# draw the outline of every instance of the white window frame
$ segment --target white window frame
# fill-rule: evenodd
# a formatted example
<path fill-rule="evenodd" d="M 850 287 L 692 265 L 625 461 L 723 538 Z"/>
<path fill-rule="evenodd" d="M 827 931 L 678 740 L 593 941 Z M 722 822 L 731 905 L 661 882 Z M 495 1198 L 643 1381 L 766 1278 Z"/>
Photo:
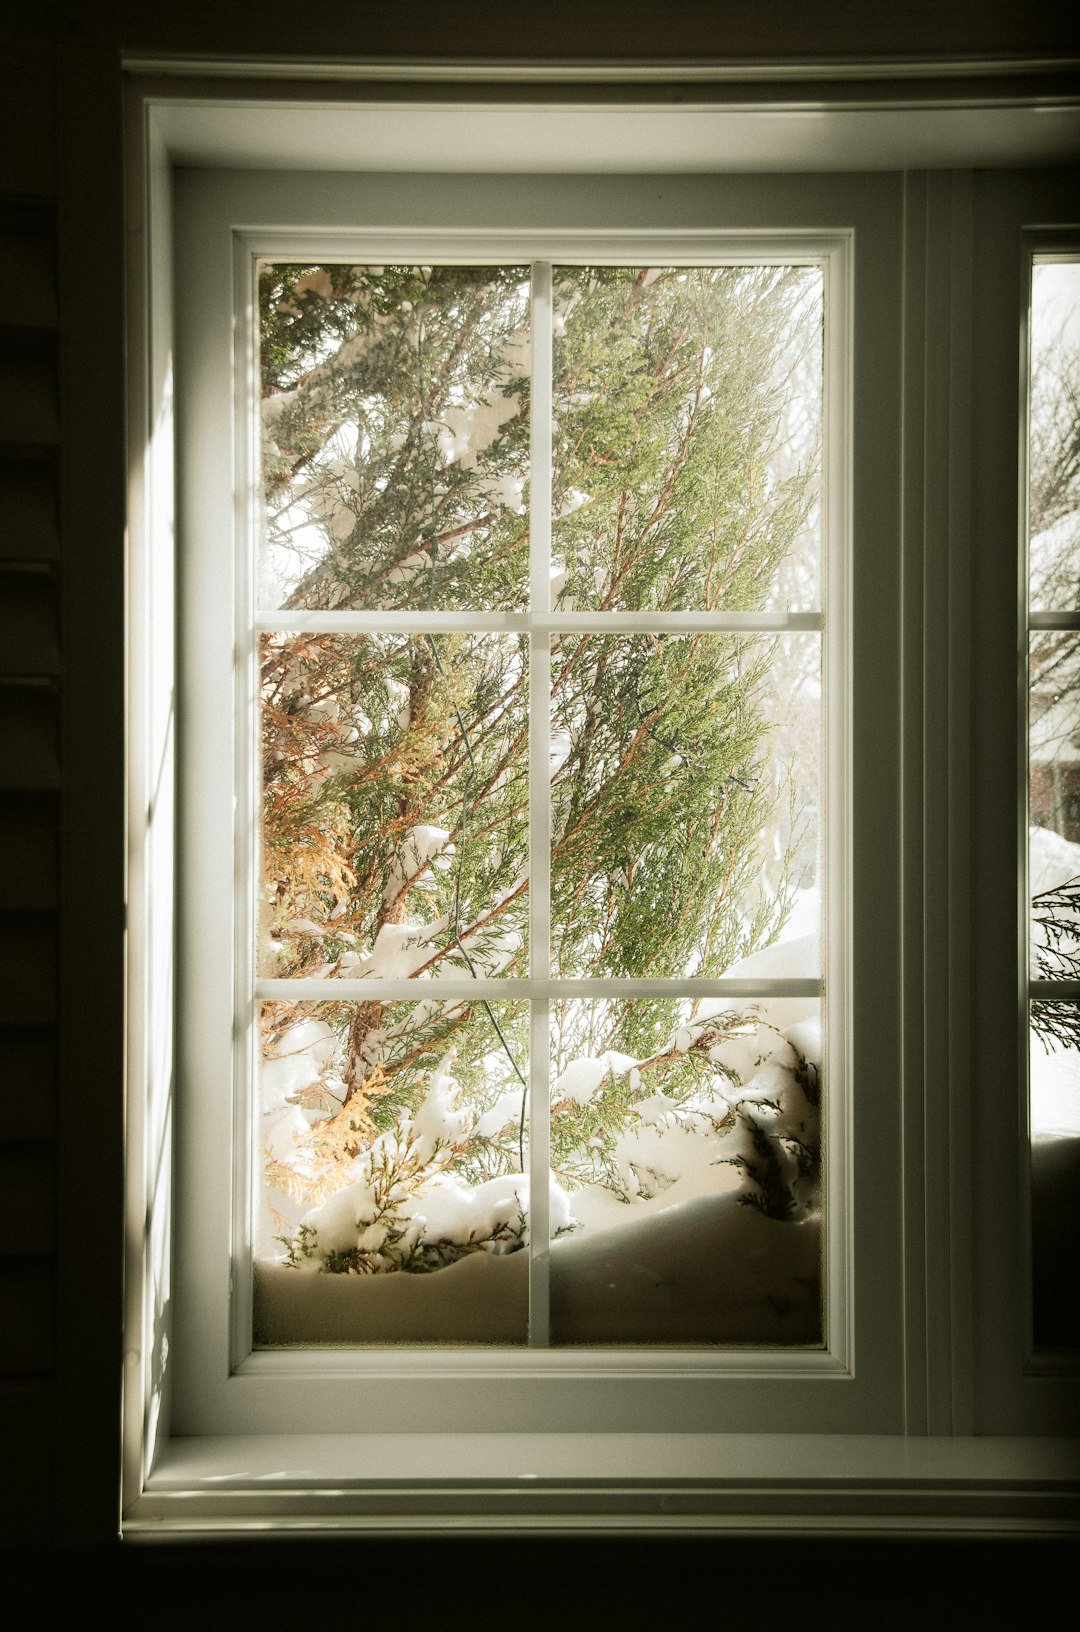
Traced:
<path fill-rule="evenodd" d="M 889 1064 L 849 1105 L 852 1148 L 834 1145 L 829 1352 L 738 1355 L 248 1355 L 230 1316 L 228 1259 L 231 1166 L 227 1145 L 215 1153 L 183 1106 L 176 1126 L 182 1232 L 184 1175 L 206 1171 L 212 1213 L 203 1262 L 185 1252 L 171 1262 L 167 1204 L 174 1074 L 160 1029 L 172 1006 L 168 783 L 173 747 L 168 654 L 159 638 L 170 617 L 169 366 L 172 166 L 168 117 L 135 133 L 137 149 L 147 156 L 136 215 L 144 216 L 145 259 L 136 258 L 133 328 L 138 412 L 132 416 L 129 1349 L 125 1478 L 127 1526 L 731 1523 L 743 1509 L 749 1457 L 754 1489 L 776 1511 L 796 1480 L 805 1523 L 828 1508 L 829 1492 L 883 1479 L 908 1518 L 927 1502 L 907 1489 L 914 1471 L 947 1514 L 950 1486 L 960 1476 L 988 1485 L 1016 1470 L 1016 1445 L 987 1440 L 978 1454 L 965 1447 L 980 1420 L 957 1380 L 973 1359 L 964 1302 L 971 1297 L 962 1189 L 949 1190 L 944 1208 L 922 1175 L 900 1169 L 897 1147 L 920 1149 L 915 1127 L 923 1102 L 902 1069 L 910 1012 L 900 1002 L 918 939 L 925 980 L 926 932 L 922 920 L 912 925 L 902 868 L 926 861 L 902 838 L 901 708 L 923 692 L 906 677 L 900 612 L 912 553 L 899 523 L 886 519 L 891 495 L 916 496 L 910 459 L 900 474 L 900 440 L 916 424 L 910 402 L 864 403 L 856 431 L 878 460 L 873 479 L 851 471 L 855 540 L 864 537 L 880 572 L 864 565 L 851 588 L 852 624 L 876 633 L 853 651 L 855 697 L 883 670 L 886 678 L 872 705 L 849 719 L 851 754 L 858 768 L 852 831 L 846 836 L 854 856 L 872 803 L 882 838 L 879 856 L 861 859 L 844 987 L 853 993 L 852 1060 L 876 1046 Z M 452 204 L 440 179 L 245 174 L 239 215 L 235 176 L 203 172 L 182 266 L 180 305 L 199 289 L 199 317 L 191 326 L 175 426 L 184 461 L 179 485 L 181 550 L 217 519 L 202 517 L 183 470 L 197 469 L 200 490 L 232 488 L 230 429 L 205 416 L 208 377 L 233 360 L 232 281 L 239 232 L 305 231 L 305 255 L 330 242 L 342 203 L 392 236 L 414 231 L 418 213 L 445 232 L 463 212 L 490 229 L 498 190 L 488 181 L 456 184 Z M 683 178 L 657 206 L 655 183 L 514 187 L 514 210 L 531 193 L 546 255 L 558 260 L 558 237 L 588 208 L 604 225 L 636 234 L 654 208 L 669 230 L 685 233 L 694 210 L 709 210 L 711 231 L 744 232 L 759 241 L 782 220 L 792 243 L 799 234 L 825 233 L 826 247 L 851 277 L 857 372 L 900 368 L 899 324 L 881 330 L 871 316 L 875 303 L 896 313 L 913 294 L 911 271 L 898 265 L 902 217 L 913 199 L 936 232 L 933 205 L 941 198 L 931 179 L 922 194 L 895 176 Z M 195 1003 L 224 999 L 231 1011 L 232 991 L 181 991 L 177 1079 L 191 1104 L 190 1037 L 210 1034 Z M 1057 1494 L 1070 1453 L 1053 1442 L 1023 1442 L 1030 1479 Z M 215 703 L 209 674 L 188 664 L 180 693 L 181 734 L 186 714 L 206 685 L 207 718 Z M 872 909 L 884 932 L 880 962 L 857 958 Z M 380 1390 L 380 1416 L 357 1404 L 357 1373 Z M 234 746 L 226 728 L 213 748 L 229 786 Z M 933 430 L 935 390 L 927 390 L 920 424 L 924 449 Z M 964 208 L 942 211 L 962 248 Z M 205 285 L 190 283 L 196 265 L 217 282 L 209 309 Z M 925 722 L 925 763 L 942 734 Z M 231 1132 L 237 1151 L 246 1137 L 242 1114 Z M 933 1222 L 945 1219 L 944 1242 L 933 1240 Z"/>
<path fill-rule="evenodd" d="M 267 176 L 261 205 L 289 230 L 251 230 L 252 175 L 181 176 L 177 204 L 179 438 L 184 556 L 179 566 L 181 752 L 184 760 L 178 831 L 193 862 L 182 868 L 179 933 L 183 1025 L 178 1054 L 181 1088 L 180 1122 L 190 1154 L 180 1156 L 176 1302 L 183 1326 L 200 1334 L 176 1355 L 173 1417 L 189 1433 L 223 1432 L 258 1378 L 269 1421 L 312 1420 L 323 1433 L 372 1431 L 372 1394 L 357 1378 L 378 1389 L 378 1421 L 437 1432 L 440 1383 L 461 1379 L 463 1418 L 480 1431 L 508 1431 L 525 1409 L 513 1397 L 526 1389 L 538 1422 L 560 1414 L 559 1395 L 598 1374 L 653 1381 L 653 1394 L 671 1377 L 705 1383 L 737 1377 L 750 1395 L 761 1393 L 762 1420 L 796 1421 L 812 1406 L 796 1398 L 796 1379 L 852 1378 L 853 1291 L 849 1258 L 846 1152 L 850 1131 L 843 994 L 850 983 L 847 872 L 854 847 L 847 825 L 847 547 L 850 534 L 847 452 L 851 408 L 847 286 L 851 276 L 852 234 L 784 233 L 758 200 L 764 231 L 700 227 L 717 204 L 700 186 L 685 226 L 652 235 L 630 225 L 641 210 L 640 187 L 624 182 L 623 226 L 613 231 L 416 228 L 409 219 L 438 207 L 427 182 L 396 181 L 401 226 L 376 230 L 319 229 L 320 220 L 344 221 L 358 208 L 353 177 L 323 177 L 315 201 L 308 180 Z M 235 722 L 253 718 L 250 593 L 246 578 L 256 499 L 251 302 L 258 259 L 331 259 L 418 264 L 561 261 L 669 264 L 812 261 L 827 266 L 828 291 L 826 510 L 831 517 L 828 626 L 836 651 L 829 707 L 834 739 L 830 754 L 832 922 L 825 987 L 841 995 L 829 1004 L 829 1130 L 828 1348 L 820 1351 L 541 1351 L 319 1353 L 251 1352 L 250 1290 L 252 1012 L 254 999 L 248 949 L 252 921 L 251 844 L 224 842 L 238 800 L 240 834 L 252 831 L 250 738 Z M 560 615 L 539 611 L 516 620 L 535 630 L 593 623 L 655 628 L 667 621 L 658 614 Z M 863 1401 L 837 1407 L 836 1424 L 889 1431 L 897 1418 L 857 1387 Z M 503 184 L 484 181 L 453 191 L 456 214 L 496 213 Z M 481 995 L 541 998 L 565 984 L 536 978 L 467 984 Z M 805 620 L 760 614 L 680 615 L 674 622 L 733 627 L 795 626 Z M 327 991 L 395 999 L 417 997 L 416 983 L 337 982 Z M 447 615 L 412 614 L 382 620 L 439 628 Z M 662 1415 L 692 1429 L 689 1405 L 664 1404 Z M 643 1397 L 624 1408 L 627 1424 L 658 1408 Z M 324 1375 L 315 1408 L 296 1378 Z M 596 988 L 614 997 L 640 989 L 637 982 L 602 982 Z M 437 996 L 458 996 L 456 983 L 441 980 Z M 568 182 L 564 211 L 582 208 Z M 694 993 L 692 982 L 672 981 L 672 994 Z M 548 582 L 539 559 L 532 564 L 536 584 Z M 467 1384 L 501 1378 L 502 1390 Z M 230 926 L 221 903 L 236 903 Z M 208 947 L 208 925 L 220 930 Z"/>

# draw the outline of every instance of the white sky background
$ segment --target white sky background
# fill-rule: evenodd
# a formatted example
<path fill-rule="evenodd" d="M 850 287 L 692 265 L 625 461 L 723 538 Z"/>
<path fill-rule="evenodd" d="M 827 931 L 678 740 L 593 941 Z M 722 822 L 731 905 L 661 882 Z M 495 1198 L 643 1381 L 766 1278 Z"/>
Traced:
<path fill-rule="evenodd" d="M 1057 340 L 1059 335 L 1073 344 L 1080 343 L 1080 261 L 1050 262 L 1037 259 L 1033 268 L 1032 291 L 1032 346 L 1034 351 Z"/>

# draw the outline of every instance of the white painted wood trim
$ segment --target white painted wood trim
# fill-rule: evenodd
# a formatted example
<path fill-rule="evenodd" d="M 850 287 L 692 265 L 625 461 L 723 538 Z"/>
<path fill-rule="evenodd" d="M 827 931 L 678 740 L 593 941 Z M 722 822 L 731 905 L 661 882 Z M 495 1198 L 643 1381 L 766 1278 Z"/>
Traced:
<path fill-rule="evenodd" d="M 747 1499 L 745 1484 L 698 1519 L 672 1515 L 664 1494 L 655 1500 L 644 1487 L 656 1466 L 627 1465 L 629 1478 L 642 1489 L 638 1510 L 617 1520 L 629 1527 L 694 1526 L 823 1530 L 836 1521 L 833 1456 L 844 1456 L 842 1439 L 853 1449 L 849 1472 L 871 1483 L 862 1490 L 849 1483 L 842 1527 L 926 1533 L 970 1529 L 1037 1534 L 1064 1522 L 1048 1510 L 1071 1490 L 1072 1524 L 1076 1522 L 1075 1478 L 1080 1459 L 1075 1442 L 1054 1440 L 922 1438 L 909 1411 L 908 1438 L 870 1432 L 805 1434 L 806 1421 L 788 1433 L 679 1434 L 670 1439 L 680 1475 L 692 1469 L 695 1446 L 720 1438 L 737 1466 L 754 1468 L 756 1480 L 769 1486 L 770 1509 Z M 128 1086 L 132 1172 L 129 1196 L 129 1335 L 126 1355 L 125 1528 L 129 1534 L 240 1531 L 254 1524 L 276 1528 L 353 1526 L 358 1520 L 335 1481 L 347 1473 L 328 1442 L 303 1436 L 163 1440 L 154 1485 L 145 1488 L 144 1460 L 154 1448 L 153 1417 L 161 1393 L 152 1376 L 155 1312 L 147 1296 L 148 1263 L 140 1247 L 146 1204 L 147 1123 L 140 1113 L 138 1094 L 145 1087 L 134 1017 Z M 136 160 L 151 151 L 158 170 L 148 201 L 154 205 L 151 230 L 167 228 L 168 209 L 161 210 L 169 160 L 152 112 L 135 94 L 135 129 L 129 141 Z M 416 1472 L 409 1454 L 428 1455 L 427 1472 L 435 1476 L 444 1448 L 423 1434 L 386 1441 L 387 1467 L 404 1478 Z M 474 1523 L 454 1507 L 458 1490 L 440 1481 L 438 1494 L 421 1513 L 415 1506 L 405 1525 L 418 1529 Z M 319 1495 L 276 1494 L 244 1480 L 293 1468 L 298 1457 L 312 1470 Z M 537 1526 L 580 1528 L 614 1522 L 610 1505 L 599 1519 L 574 1509 L 575 1491 L 564 1489 L 552 1499 L 559 1512 L 533 1518 Z M 133 402 L 142 401 L 137 313 L 151 307 L 140 257 L 146 245 L 133 242 L 132 288 L 134 313 Z M 136 412 L 133 443 L 133 549 L 146 549 L 145 510 L 140 510 L 138 468 L 141 453 Z M 362 1464 L 370 1473 L 383 1451 L 366 1435 L 358 1443 L 346 1435 L 333 1440 L 346 1460 L 358 1449 L 373 1459 Z M 361 1522 L 365 1528 L 399 1522 L 386 1512 L 386 1485 Z M 729 1427 L 746 1420 L 747 1398 L 737 1387 L 729 1397 Z M 909 1310 L 921 1294 L 916 1266 L 909 1261 L 905 1286 Z M 138 910 L 130 918 L 129 944 L 136 966 L 141 955 Z M 468 1436 L 469 1454 L 494 1446 L 499 1435 Z M 618 1462 L 618 1434 L 603 1433 L 599 1445 Z M 252 192 L 260 219 L 266 177 L 255 177 Z M 554 1446 L 557 1435 L 528 1434 L 528 1447 Z M 140 999 L 142 972 L 132 968 L 133 1017 Z M 913 1206 L 924 1205 L 916 1173 L 907 1196 Z M 481 1529 L 508 1521 L 490 1513 L 474 1520 Z M 135 859 L 131 902 L 138 908 L 139 862 Z M 840 1426 L 826 1403 L 824 1427 Z M 827 1387 L 846 1391 L 842 1372 Z M 949 1253 L 963 1256 L 954 1230 Z M 216 71 L 200 63 L 186 71 Z M 632 1436 L 646 1455 L 644 1436 Z M 842 190 L 852 179 L 837 177 Z M 794 207 L 790 219 L 804 219 Z"/>
<path fill-rule="evenodd" d="M 1077 1526 L 1076 1471 L 1080 1441 L 991 1437 L 902 1439 L 869 1435 L 671 1435 L 647 1431 L 635 1434 L 364 1436 L 192 1439 L 171 1441 L 144 1492 L 128 1511 L 123 1528 L 128 1538 L 276 1531 L 410 1533 L 713 1533 L 797 1535 L 1065 1535 Z"/>

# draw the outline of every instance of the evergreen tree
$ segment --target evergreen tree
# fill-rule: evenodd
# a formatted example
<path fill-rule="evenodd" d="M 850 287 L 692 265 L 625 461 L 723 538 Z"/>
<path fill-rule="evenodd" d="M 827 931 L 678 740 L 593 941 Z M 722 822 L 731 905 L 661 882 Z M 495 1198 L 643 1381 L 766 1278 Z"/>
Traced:
<path fill-rule="evenodd" d="M 296 266 L 264 266 L 260 287 L 265 535 L 259 571 L 263 604 L 310 610 L 517 610 L 528 606 L 530 389 L 528 272 L 523 268 Z M 528 649 L 518 634 L 267 634 L 261 638 L 264 809 L 261 972 L 270 976 L 524 973 L 528 966 Z M 553 597 L 562 610 L 759 610 L 791 569 L 816 496 L 813 435 L 793 451 L 792 379 L 820 366 L 820 315 L 809 270 L 762 268 L 557 268 L 554 368 Z M 617 633 L 552 638 L 552 972 L 560 975 L 713 976 L 777 936 L 806 860 L 790 775 L 773 769 L 778 669 L 791 664 L 791 637 Z M 318 1019 L 339 1041 L 332 1068 L 300 1101 L 312 1126 L 304 1163 L 274 1165 L 275 1180 L 307 1200 L 333 1184 L 332 1168 L 395 1130 L 416 1129 L 447 1057 L 469 1116 L 432 1157 L 479 1181 L 522 1166 L 521 1111 L 528 1027 L 525 1005 L 441 1004 L 426 983 L 414 1004 L 264 1004 L 263 1030 L 270 1057 L 286 1055 L 297 1026 Z M 555 1027 L 554 1079 L 578 1056 L 619 1048 L 651 1064 L 631 1077 L 609 1070 L 603 1091 L 565 1119 L 554 1142 L 556 1171 L 580 1180 L 650 1090 L 650 1069 L 677 1103 L 709 1064 L 707 1047 L 678 1060 L 667 1046 L 686 1005 L 641 1002 L 563 1005 Z"/>

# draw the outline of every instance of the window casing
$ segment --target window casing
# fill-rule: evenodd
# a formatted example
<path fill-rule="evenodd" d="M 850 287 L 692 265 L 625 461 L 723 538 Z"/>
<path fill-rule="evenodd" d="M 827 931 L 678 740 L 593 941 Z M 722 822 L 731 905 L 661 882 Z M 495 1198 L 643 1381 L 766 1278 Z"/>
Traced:
<path fill-rule="evenodd" d="M 947 221 L 956 245 L 963 240 L 963 204 L 895 176 L 759 182 L 747 177 L 696 178 L 658 208 L 669 234 L 703 229 L 718 234 L 819 234 L 845 262 L 851 289 L 849 375 L 841 411 L 850 431 L 851 571 L 843 611 L 853 632 L 847 693 L 836 712 L 848 738 L 843 774 L 850 779 L 851 902 L 843 934 L 832 938 L 850 1011 L 850 1070 L 843 1075 L 848 1143 L 831 1147 L 830 1349 L 822 1354 L 617 1355 L 437 1356 L 247 1355 L 243 1297 L 231 1296 L 228 1242 L 240 1262 L 229 1198 L 246 1137 L 241 1106 L 231 1129 L 204 1080 L 190 1040 L 232 1035 L 232 982 L 197 982 L 181 964 L 177 1047 L 179 1192 L 171 1370 L 171 1433 L 243 1436 L 254 1469 L 257 1445 L 276 1430 L 314 1435 L 324 1450 L 341 1433 L 356 1435 L 358 1464 L 370 1470 L 376 1434 L 441 1434 L 448 1422 L 494 1435 L 574 1436 L 582 1427 L 616 1437 L 627 1432 L 719 1435 L 837 1433 L 876 1437 L 958 1429 L 974 1419 L 955 1380 L 969 1362 L 961 1295 L 944 1319 L 912 1256 L 928 1223 L 904 1221 L 913 1181 L 896 1163 L 897 1145 L 922 1150 L 928 1172 L 938 1158 L 916 1126 L 924 1100 L 900 1067 L 912 1040 L 911 975 L 913 902 L 900 883 L 911 870 L 912 774 L 905 775 L 899 720 L 911 717 L 903 660 L 910 655 L 911 519 L 889 497 L 918 488 L 913 458 L 900 466 L 901 431 L 933 417 L 944 365 L 927 357 L 921 412 L 879 383 L 913 375 L 899 316 L 920 304 L 927 329 L 935 319 L 935 293 L 904 258 L 903 205 L 930 237 Z M 228 562 L 235 519 L 220 502 L 233 489 L 228 402 L 215 387 L 233 357 L 232 290 L 250 254 L 252 222 L 268 248 L 267 220 L 303 234 L 304 255 L 337 253 L 342 241 L 324 222 L 362 218 L 392 223 L 381 239 L 385 253 L 414 244 L 418 217 L 437 235 L 473 213 L 482 229 L 498 218 L 506 184 L 475 180 L 454 187 L 452 202 L 428 178 L 322 178 L 317 188 L 277 175 L 179 177 L 178 422 L 181 540 Z M 209 846 L 189 835 L 221 831 L 220 789 L 232 787 L 236 749 L 228 711 L 220 709 L 221 670 L 203 662 L 181 664 L 180 752 L 196 717 L 207 773 L 181 789 L 181 912 L 200 924 L 223 896 Z M 619 182 L 561 184 L 556 206 L 543 183 L 514 189 L 518 222 L 533 208 L 540 225 L 516 231 L 555 258 L 567 224 L 584 217 L 641 240 L 639 220 L 653 209 L 651 184 L 623 177 Z M 181 637 L 231 655 L 231 595 L 209 606 L 201 596 L 180 610 Z M 963 1261 L 963 1186 L 955 1184 L 960 1217 L 943 1255 Z M 183 1476 L 167 1454 L 159 1460 L 158 1499 Z M 506 255 L 505 228 L 488 236 L 491 253 Z M 948 1158 L 956 1169 L 965 1134 L 960 1125 Z M 185 1186 L 194 1179 L 204 1200 L 195 1211 Z M 960 408 L 948 397 L 955 446 Z"/>

